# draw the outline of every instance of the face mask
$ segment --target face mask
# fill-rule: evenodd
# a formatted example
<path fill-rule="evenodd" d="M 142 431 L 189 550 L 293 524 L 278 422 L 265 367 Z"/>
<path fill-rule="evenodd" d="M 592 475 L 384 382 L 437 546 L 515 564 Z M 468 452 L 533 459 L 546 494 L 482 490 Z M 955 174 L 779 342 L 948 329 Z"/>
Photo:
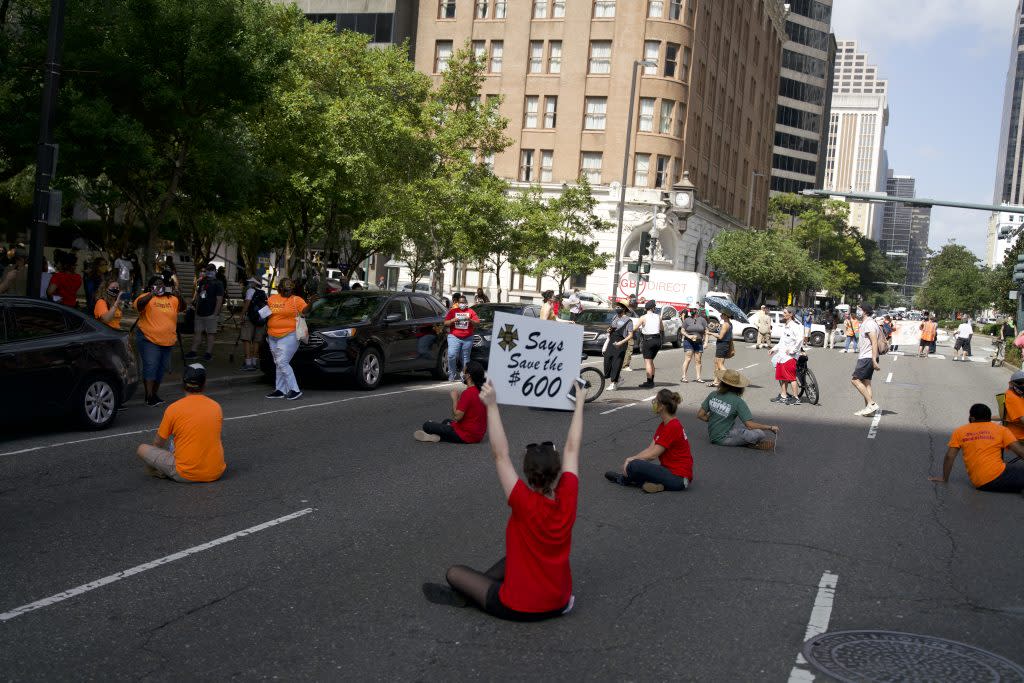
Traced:
<path fill-rule="evenodd" d="M 461 310 L 465 310 L 468 308 L 468 304 L 466 303 L 461 303 L 460 302 L 459 307 Z"/>
<path fill-rule="evenodd" d="M 656 415 L 660 413 L 660 407 L 657 401 L 652 401 L 651 408 L 652 406 L 652 412 Z"/>
<path fill-rule="evenodd" d="M 153 287 L 153 294 L 156 296 L 163 296 L 165 292 L 165 288 L 161 284 Z"/>
<path fill-rule="evenodd" d="M 857 308 L 856 315 L 858 318 L 863 317 L 864 314 L 862 310 Z"/>
<path fill-rule="evenodd" d="M 116 297 L 120 295 L 120 290 L 118 289 L 108 289 L 107 291 L 107 295 L 112 297 Z"/>

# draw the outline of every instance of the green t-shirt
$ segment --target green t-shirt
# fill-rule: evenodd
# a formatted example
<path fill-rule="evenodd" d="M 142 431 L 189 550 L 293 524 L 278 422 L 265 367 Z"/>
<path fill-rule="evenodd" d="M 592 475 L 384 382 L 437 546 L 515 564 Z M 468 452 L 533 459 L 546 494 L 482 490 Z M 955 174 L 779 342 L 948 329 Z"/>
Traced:
<path fill-rule="evenodd" d="M 715 445 L 724 439 L 732 428 L 737 417 L 744 422 L 752 420 L 752 415 L 747 405 L 740 396 L 730 392 L 720 393 L 716 391 L 708 395 L 700 407 L 709 414 L 708 429 L 710 441 Z"/>

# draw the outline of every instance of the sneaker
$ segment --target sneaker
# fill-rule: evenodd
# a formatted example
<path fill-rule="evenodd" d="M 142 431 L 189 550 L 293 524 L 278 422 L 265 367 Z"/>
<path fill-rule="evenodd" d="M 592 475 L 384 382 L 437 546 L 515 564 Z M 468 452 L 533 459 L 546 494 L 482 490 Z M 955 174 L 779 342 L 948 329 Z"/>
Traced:
<path fill-rule="evenodd" d="M 642 491 L 646 493 L 657 493 L 665 491 L 665 485 L 651 482 L 645 482 L 642 487 Z"/>
<path fill-rule="evenodd" d="M 302 391 L 297 391 L 293 390 L 289 391 L 285 397 L 288 400 L 296 400 L 302 397 L 303 393 Z"/>
<path fill-rule="evenodd" d="M 433 434 L 429 434 L 422 430 L 416 430 L 414 433 L 414 437 L 417 441 L 435 443 L 440 442 L 441 439 L 440 436 Z"/>
<path fill-rule="evenodd" d="M 854 412 L 854 415 L 859 416 L 863 416 L 867 415 L 870 408 L 870 405 L 869 405 L 859 410 Z"/>
<path fill-rule="evenodd" d="M 571 593 L 570 598 L 568 603 L 564 609 L 561 614 L 565 615 L 572 611 L 574 607 L 575 601 L 575 596 Z"/>
<path fill-rule="evenodd" d="M 185 354 L 185 358 L 188 359 L 194 359 L 198 357 L 198 353 L 194 351 L 189 351 L 189 352 Z"/>
<path fill-rule="evenodd" d="M 465 597 L 447 586 L 433 583 L 424 583 L 422 586 L 422 591 L 427 600 L 432 603 L 461 608 L 467 607 L 469 603 Z"/>
<path fill-rule="evenodd" d="M 870 405 L 865 408 L 864 416 L 869 417 L 873 416 L 880 411 L 880 406 L 876 403 L 872 402 Z"/>
<path fill-rule="evenodd" d="M 749 444 L 748 447 L 757 450 L 765 451 L 769 451 L 774 450 L 775 444 L 773 440 L 766 439 L 761 441 L 754 444 Z"/>
<path fill-rule="evenodd" d="M 611 382 L 608 386 L 606 390 L 609 391 L 616 391 L 618 387 L 617 388 L 617 383 L 613 382 Z"/>
<path fill-rule="evenodd" d="M 783 403 L 787 402 L 788 398 L 787 396 L 777 395 L 774 398 L 770 399 L 770 402 L 777 403 Z"/>
<path fill-rule="evenodd" d="M 786 405 L 794 406 L 802 404 L 799 398 L 795 396 L 790 396 L 785 402 Z"/>
<path fill-rule="evenodd" d="M 653 388 L 655 385 L 654 381 L 651 379 L 649 379 L 639 385 L 639 388 Z"/>
<path fill-rule="evenodd" d="M 608 481 L 621 485 L 625 485 L 625 479 L 624 475 L 620 472 L 612 471 L 607 471 L 603 474 Z"/>
<path fill-rule="evenodd" d="M 268 394 L 264 397 L 273 399 L 282 398 L 286 397 L 285 393 L 279 390 L 276 390 Z"/>
<path fill-rule="evenodd" d="M 204 353 L 202 358 L 206 361 L 210 361 L 213 357 L 211 353 Z"/>
<path fill-rule="evenodd" d="M 627 366 L 621 369 L 622 372 L 632 372 L 634 371 L 632 367 Z"/>
<path fill-rule="evenodd" d="M 151 407 L 155 407 L 163 404 L 166 402 L 158 396 L 154 396 L 146 399 L 146 404 Z"/>

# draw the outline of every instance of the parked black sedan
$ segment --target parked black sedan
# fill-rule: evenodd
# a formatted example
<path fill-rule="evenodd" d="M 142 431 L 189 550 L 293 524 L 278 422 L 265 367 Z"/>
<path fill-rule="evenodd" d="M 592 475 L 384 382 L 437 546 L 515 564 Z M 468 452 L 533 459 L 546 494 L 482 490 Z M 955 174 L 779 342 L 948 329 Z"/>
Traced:
<path fill-rule="evenodd" d="M 446 337 L 439 333 L 446 311 L 445 306 L 431 295 L 418 292 L 385 292 L 377 290 L 357 290 L 328 295 L 315 302 L 307 319 L 310 334 L 308 343 L 301 344 L 292 361 L 292 368 L 299 374 L 316 374 L 329 377 L 351 375 L 362 389 L 373 389 L 379 386 L 385 373 L 422 370 L 430 371 L 437 380 L 447 377 Z M 275 366 L 265 342 L 261 351 L 261 366 L 265 374 L 273 375 Z"/>
<path fill-rule="evenodd" d="M 21 297 L 1 296 L 0 301 L 0 384 L 5 390 L 0 392 L 0 419 L 11 420 L 70 414 L 86 429 L 102 429 L 111 425 L 120 406 L 132 397 L 138 384 L 138 368 L 128 336 L 74 309 L 47 301 Z"/>
<path fill-rule="evenodd" d="M 494 317 L 498 312 L 529 317 L 539 318 L 540 306 L 535 304 L 525 303 L 481 303 L 472 307 L 480 319 L 480 323 L 475 331 L 473 347 L 471 353 L 471 360 L 478 361 L 487 368 L 489 357 Z"/>

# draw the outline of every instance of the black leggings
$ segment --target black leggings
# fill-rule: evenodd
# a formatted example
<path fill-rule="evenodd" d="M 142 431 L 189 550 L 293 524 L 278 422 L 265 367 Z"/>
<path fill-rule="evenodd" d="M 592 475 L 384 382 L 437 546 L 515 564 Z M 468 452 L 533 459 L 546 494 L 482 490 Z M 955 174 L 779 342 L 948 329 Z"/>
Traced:
<path fill-rule="evenodd" d="M 465 443 L 452 426 L 452 419 L 447 419 L 440 423 L 428 421 L 424 423 L 422 428 L 425 433 L 440 436 L 442 441 L 452 443 Z"/>
<path fill-rule="evenodd" d="M 609 350 L 604 356 L 604 373 L 611 383 L 618 383 L 625 358 L 626 350 L 626 346 L 621 347 L 617 347 L 613 350 Z"/>
<path fill-rule="evenodd" d="M 500 589 L 505 576 L 505 558 L 502 558 L 488 570 L 482 573 L 466 566 L 458 565 L 449 568 L 446 574 L 446 580 L 453 589 L 464 595 L 487 614 L 504 620 L 526 622 L 541 621 L 563 615 L 568 606 L 555 610 L 537 613 L 516 611 L 505 606 L 500 600 Z"/>

